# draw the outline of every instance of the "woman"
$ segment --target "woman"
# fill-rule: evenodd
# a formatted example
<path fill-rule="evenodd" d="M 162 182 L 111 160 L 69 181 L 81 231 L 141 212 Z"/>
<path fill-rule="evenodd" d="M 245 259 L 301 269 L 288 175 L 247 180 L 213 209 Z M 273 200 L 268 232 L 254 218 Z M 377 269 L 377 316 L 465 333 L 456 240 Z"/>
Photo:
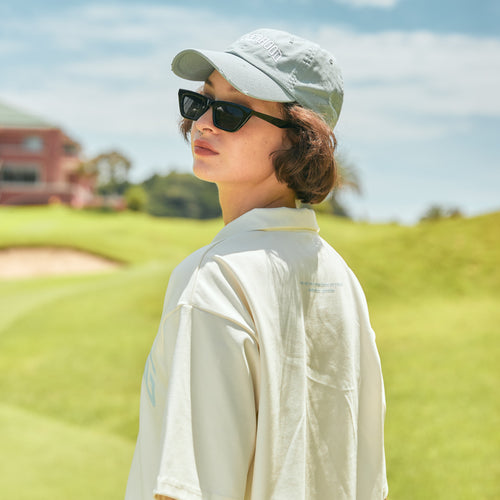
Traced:
<path fill-rule="evenodd" d="M 313 210 L 297 207 L 297 202 L 318 203 L 331 191 L 335 177 L 333 128 L 341 110 L 343 94 L 341 73 L 333 57 L 314 43 L 277 30 L 258 30 L 240 38 L 225 52 L 184 50 L 173 59 L 172 68 L 179 77 L 204 83 L 201 92 L 179 90 L 182 132 L 191 139 L 194 175 L 217 185 L 225 226 L 210 244 L 194 253 L 179 265 L 170 277 L 159 331 L 146 364 L 141 394 L 140 429 L 125 499 L 227 500 L 308 499 L 384 499 L 387 493 L 383 439 L 385 404 L 380 363 L 363 293 L 355 277 L 337 253 L 320 237 Z"/>

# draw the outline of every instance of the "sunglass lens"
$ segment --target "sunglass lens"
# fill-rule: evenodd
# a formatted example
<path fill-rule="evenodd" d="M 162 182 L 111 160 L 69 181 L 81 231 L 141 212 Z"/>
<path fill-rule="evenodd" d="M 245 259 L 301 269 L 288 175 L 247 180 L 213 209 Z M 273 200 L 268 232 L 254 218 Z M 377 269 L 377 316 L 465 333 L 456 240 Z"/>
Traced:
<path fill-rule="evenodd" d="M 247 120 L 247 114 L 245 110 L 237 106 L 226 103 L 222 104 L 218 104 L 213 107 L 214 117 L 214 123 L 217 127 L 230 132 L 238 130 Z"/>
<path fill-rule="evenodd" d="M 206 99 L 203 98 L 203 96 L 198 96 L 190 94 L 185 94 L 182 98 L 182 107 L 181 111 L 184 117 L 189 119 L 196 120 L 202 116 L 207 109 L 206 104 Z"/>

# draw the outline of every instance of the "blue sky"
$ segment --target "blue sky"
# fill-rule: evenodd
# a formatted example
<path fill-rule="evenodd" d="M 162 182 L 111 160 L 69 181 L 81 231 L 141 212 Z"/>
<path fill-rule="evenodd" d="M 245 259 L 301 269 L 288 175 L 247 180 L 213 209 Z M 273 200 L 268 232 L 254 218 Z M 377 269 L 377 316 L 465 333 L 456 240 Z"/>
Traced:
<path fill-rule="evenodd" d="M 341 153 L 359 170 L 363 191 L 362 196 L 344 195 L 344 200 L 357 219 L 414 223 L 432 203 L 459 208 L 468 216 L 500 209 L 500 2 L 493 0 L 273 0 L 191 2 L 153 1 L 24 1 L 0 3 L 0 100 L 36 113 L 59 125 L 82 144 L 87 157 L 111 149 L 119 149 L 133 160 L 132 180 L 140 180 L 156 172 L 164 173 L 171 169 L 190 171 L 190 151 L 177 132 L 176 90 L 181 86 L 195 88 L 170 73 L 170 60 L 180 50 L 187 47 L 222 49 L 243 33 L 259 27 L 273 27 L 290 31 L 318 42 L 335 55 L 344 71 L 345 101 L 337 130 Z"/>

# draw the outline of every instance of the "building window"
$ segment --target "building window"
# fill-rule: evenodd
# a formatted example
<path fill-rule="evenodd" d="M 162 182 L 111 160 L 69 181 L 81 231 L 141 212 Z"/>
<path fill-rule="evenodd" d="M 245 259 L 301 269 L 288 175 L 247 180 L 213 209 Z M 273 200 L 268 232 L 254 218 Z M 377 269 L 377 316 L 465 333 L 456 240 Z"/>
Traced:
<path fill-rule="evenodd" d="M 30 166 L 22 165 L 24 166 L 10 165 L 7 164 L 0 167 L 0 182 L 3 183 L 30 184 L 36 184 L 39 180 L 39 168 L 36 166 Z"/>
<path fill-rule="evenodd" d="M 67 143 L 63 144 L 63 152 L 65 156 L 75 156 L 75 158 L 78 154 L 78 147 L 74 144 L 70 143 Z"/>
<path fill-rule="evenodd" d="M 23 144 L 22 142 L 23 149 L 24 149 L 31 152 L 39 152 L 43 150 L 43 146 L 44 146 L 42 137 L 37 136 L 28 136 L 23 139 Z"/>

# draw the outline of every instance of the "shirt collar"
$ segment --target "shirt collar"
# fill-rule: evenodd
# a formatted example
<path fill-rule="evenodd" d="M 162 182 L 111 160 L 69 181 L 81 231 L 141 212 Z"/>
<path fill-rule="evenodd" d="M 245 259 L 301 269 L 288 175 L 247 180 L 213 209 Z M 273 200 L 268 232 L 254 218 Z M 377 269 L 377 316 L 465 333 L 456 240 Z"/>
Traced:
<path fill-rule="evenodd" d="M 227 224 L 215 237 L 213 243 L 218 242 L 243 232 L 252 231 L 306 231 L 319 232 L 319 228 L 314 210 L 306 208 L 291 208 L 281 207 L 279 208 L 259 208 L 253 209 Z"/>

